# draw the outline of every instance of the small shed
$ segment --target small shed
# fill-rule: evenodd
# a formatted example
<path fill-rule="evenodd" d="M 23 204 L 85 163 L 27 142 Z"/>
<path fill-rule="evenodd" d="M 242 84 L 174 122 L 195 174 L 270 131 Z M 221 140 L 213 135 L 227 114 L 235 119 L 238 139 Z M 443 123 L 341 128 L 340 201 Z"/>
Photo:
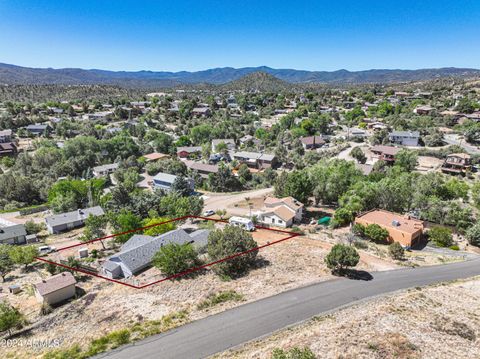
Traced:
<path fill-rule="evenodd" d="M 34 285 L 35 291 L 35 295 L 37 299 L 40 303 L 46 303 L 50 305 L 58 303 L 75 296 L 76 292 L 75 286 L 77 282 L 73 275 L 69 272 L 63 272 L 53 276 Z"/>

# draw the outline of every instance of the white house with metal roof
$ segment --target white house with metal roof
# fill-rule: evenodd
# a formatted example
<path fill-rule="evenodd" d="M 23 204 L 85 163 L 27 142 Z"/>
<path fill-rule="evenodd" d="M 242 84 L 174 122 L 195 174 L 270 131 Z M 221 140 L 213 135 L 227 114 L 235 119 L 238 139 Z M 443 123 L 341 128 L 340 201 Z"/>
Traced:
<path fill-rule="evenodd" d="M 103 210 L 100 206 L 97 206 L 84 209 L 79 209 L 75 211 L 68 212 L 50 216 L 45 218 L 46 225 L 49 233 L 51 234 L 58 233 L 78 227 L 84 225 L 85 221 L 89 215 L 98 216 L 105 215 Z"/>
<path fill-rule="evenodd" d="M 198 230 L 189 234 L 184 229 L 176 229 L 155 237 L 143 235 L 134 235 L 120 248 L 120 252 L 108 258 L 104 263 L 102 267 L 103 273 L 110 278 L 127 278 L 132 276 L 144 269 L 150 266 L 154 255 L 165 245 L 172 243 L 180 244 L 191 243 L 198 249 L 206 246 L 209 234 L 209 230 Z"/>
<path fill-rule="evenodd" d="M 170 191 L 173 184 L 178 177 L 174 175 L 165 173 L 159 173 L 153 177 L 153 188 L 156 189 L 160 189 L 166 191 Z M 187 181 L 192 191 L 194 190 L 194 183 L 192 179 L 188 178 L 186 178 Z"/>
<path fill-rule="evenodd" d="M 24 224 L 17 224 L 0 218 L 0 244 L 26 244 L 26 237 L 27 233 Z"/>

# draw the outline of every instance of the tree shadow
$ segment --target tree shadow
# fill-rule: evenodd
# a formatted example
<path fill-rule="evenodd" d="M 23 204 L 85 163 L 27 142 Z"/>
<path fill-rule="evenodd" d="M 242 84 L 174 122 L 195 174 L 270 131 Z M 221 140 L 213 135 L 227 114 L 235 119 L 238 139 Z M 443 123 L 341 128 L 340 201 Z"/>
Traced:
<path fill-rule="evenodd" d="M 333 274 L 338 276 L 342 276 L 349 279 L 356 280 L 371 281 L 374 277 L 368 272 L 363 270 L 349 269 L 342 269 L 344 270 L 332 272 L 334 273 Z"/>

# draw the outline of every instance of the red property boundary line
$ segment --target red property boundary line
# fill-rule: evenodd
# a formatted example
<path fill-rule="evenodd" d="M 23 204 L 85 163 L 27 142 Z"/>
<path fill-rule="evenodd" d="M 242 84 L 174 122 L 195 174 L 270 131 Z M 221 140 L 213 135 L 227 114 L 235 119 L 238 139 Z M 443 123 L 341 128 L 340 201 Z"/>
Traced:
<path fill-rule="evenodd" d="M 103 276 L 99 274 L 78 268 L 72 267 L 40 257 L 35 257 L 36 260 L 51 264 L 70 270 L 106 280 L 115 283 L 138 289 L 143 289 L 165 281 L 174 279 L 212 266 L 246 254 L 290 239 L 301 235 L 301 234 L 289 231 L 278 229 L 274 229 L 261 226 L 255 226 L 255 228 L 288 234 L 289 236 L 280 239 L 254 248 L 247 251 L 242 252 L 196 267 L 190 269 L 153 282 L 138 286 Z M 228 223 L 226 220 L 203 217 L 199 216 L 188 215 L 159 223 L 131 230 L 98 238 L 85 242 L 61 248 L 56 251 L 58 252 L 80 246 L 84 246 L 96 242 L 116 237 L 121 235 L 133 233 L 161 225 L 168 223 L 190 218 L 206 220 L 217 222 Z"/>

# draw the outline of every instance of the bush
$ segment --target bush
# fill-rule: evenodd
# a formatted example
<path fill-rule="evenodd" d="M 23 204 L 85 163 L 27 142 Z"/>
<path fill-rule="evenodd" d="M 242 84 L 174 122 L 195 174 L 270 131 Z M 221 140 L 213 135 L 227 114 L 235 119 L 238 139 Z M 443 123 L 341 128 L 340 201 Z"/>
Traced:
<path fill-rule="evenodd" d="M 308 347 L 301 349 L 297 347 L 295 347 L 287 351 L 277 348 L 273 350 L 272 355 L 272 359 L 314 359 L 316 358 L 314 354 Z"/>
<path fill-rule="evenodd" d="M 453 238 L 451 230 L 445 227 L 434 227 L 428 231 L 428 238 L 438 246 L 441 247 L 449 247 L 453 245 Z"/>
<path fill-rule="evenodd" d="M 252 250 L 258 246 L 250 233 L 238 227 L 227 225 L 224 230 L 218 229 L 210 232 L 208 239 L 208 255 L 212 261 L 217 261 L 236 254 L 243 253 L 243 254 L 217 264 L 213 268 L 216 273 L 224 277 L 235 277 L 240 276 L 247 272 L 249 268 L 255 264 L 257 254 L 259 250 Z"/>
<path fill-rule="evenodd" d="M 183 244 L 169 243 L 161 248 L 154 256 L 152 261 L 153 265 L 161 270 L 165 274 L 170 276 L 186 271 L 199 265 L 200 263 L 197 253 L 192 244 L 188 243 Z"/>
<path fill-rule="evenodd" d="M 352 232 L 356 235 L 362 237 L 366 236 L 365 235 L 365 226 L 361 224 L 355 223 L 352 228 Z"/>
<path fill-rule="evenodd" d="M 0 333 L 7 331 L 9 336 L 11 334 L 11 330 L 15 328 L 21 327 L 24 321 L 24 316 L 15 308 L 11 306 L 5 302 L 0 302 Z"/>
<path fill-rule="evenodd" d="M 476 224 L 467 230 L 466 234 L 466 238 L 470 244 L 476 246 L 480 246 L 480 222 L 477 222 Z"/>
<path fill-rule="evenodd" d="M 457 245 L 453 245 L 449 247 L 449 249 L 458 251 L 459 250 L 460 250 L 459 246 Z"/>
<path fill-rule="evenodd" d="M 366 225 L 364 232 L 365 236 L 373 241 L 377 243 L 384 243 L 387 241 L 389 234 L 387 230 L 376 224 Z"/>
<path fill-rule="evenodd" d="M 352 247 L 340 244 L 335 244 L 332 248 L 329 254 L 325 257 L 325 262 L 328 268 L 332 270 L 333 273 L 341 273 L 347 268 L 356 266 L 358 263 L 360 258 L 358 252 Z"/>
<path fill-rule="evenodd" d="M 234 290 L 228 290 L 230 291 L 225 291 L 214 294 L 209 295 L 205 300 L 200 303 L 197 307 L 200 310 L 206 309 L 225 302 L 232 301 L 240 301 L 244 300 L 244 296 L 238 293 Z"/>
<path fill-rule="evenodd" d="M 405 251 L 403 247 L 397 242 L 395 242 L 389 245 L 389 254 L 392 258 L 396 260 L 400 260 L 404 259 Z"/>

